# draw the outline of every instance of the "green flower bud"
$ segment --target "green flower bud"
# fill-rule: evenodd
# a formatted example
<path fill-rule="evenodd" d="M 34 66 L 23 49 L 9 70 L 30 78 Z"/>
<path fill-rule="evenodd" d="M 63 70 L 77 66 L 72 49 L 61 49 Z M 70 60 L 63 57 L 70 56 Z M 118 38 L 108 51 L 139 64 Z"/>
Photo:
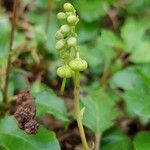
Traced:
<path fill-rule="evenodd" d="M 72 25 L 76 25 L 76 24 L 78 21 L 78 19 L 76 15 L 69 15 L 67 19 L 67 22 Z"/>
<path fill-rule="evenodd" d="M 65 3 L 64 6 L 64 10 L 67 12 L 73 12 L 75 10 L 72 4 L 68 3 Z"/>
<path fill-rule="evenodd" d="M 62 40 L 60 40 L 56 43 L 56 47 L 54 47 L 58 50 L 59 50 L 63 49 L 65 45 L 65 41 L 61 39 Z"/>
<path fill-rule="evenodd" d="M 62 25 L 60 29 L 60 30 L 63 34 L 67 34 L 70 30 L 70 29 L 69 25 L 65 24 L 67 25 Z"/>
<path fill-rule="evenodd" d="M 58 30 L 55 34 L 55 36 L 57 40 L 62 39 L 63 39 L 63 33 L 62 35 L 61 31 Z"/>
<path fill-rule="evenodd" d="M 67 65 L 66 65 L 59 67 L 57 70 L 57 75 L 62 78 L 68 78 L 72 77 L 72 72 L 71 68 Z"/>
<path fill-rule="evenodd" d="M 60 20 L 62 20 L 66 19 L 67 16 L 66 15 L 64 12 L 61 12 L 57 14 L 57 18 Z"/>
<path fill-rule="evenodd" d="M 69 58 L 70 56 L 70 52 L 68 51 L 66 51 L 66 48 L 65 50 L 61 50 L 60 53 L 60 58 L 65 59 Z"/>
<path fill-rule="evenodd" d="M 75 47 L 77 44 L 77 39 L 74 37 L 70 37 L 67 41 L 68 46 L 71 47 Z"/>
<path fill-rule="evenodd" d="M 86 61 L 81 59 L 82 58 L 76 58 L 69 63 L 70 68 L 74 71 L 83 71 L 87 69 L 87 65 L 88 66 Z"/>

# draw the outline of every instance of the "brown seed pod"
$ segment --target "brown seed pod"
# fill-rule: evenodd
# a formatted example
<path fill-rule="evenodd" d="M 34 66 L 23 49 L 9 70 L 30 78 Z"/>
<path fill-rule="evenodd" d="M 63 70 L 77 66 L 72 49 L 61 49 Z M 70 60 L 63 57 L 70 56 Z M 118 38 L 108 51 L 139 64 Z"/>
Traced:
<path fill-rule="evenodd" d="M 39 125 L 38 124 L 36 120 L 36 108 L 35 103 L 31 95 L 29 90 L 24 90 L 26 91 L 22 91 L 18 94 L 17 99 L 17 108 L 15 113 L 14 114 L 15 117 L 18 122 L 18 124 L 19 128 L 23 129 L 26 132 L 31 134 L 35 134 L 37 131 Z"/>
<path fill-rule="evenodd" d="M 26 132 L 30 134 L 36 134 L 37 132 L 37 128 L 38 130 L 39 125 L 36 120 L 32 120 L 32 118 L 30 121 L 25 124 L 25 129 L 24 127 L 25 131 Z"/>
<path fill-rule="evenodd" d="M 16 119 L 18 122 L 19 127 L 22 129 L 23 129 L 25 124 L 34 116 L 32 115 L 31 115 L 30 111 L 27 111 L 29 110 L 22 108 L 24 107 L 18 107 L 14 115 Z"/>
<path fill-rule="evenodd" d="M 28 99 L 32 99 L 32 98 L 30 94 L 30 91 L 28 90 L 23 90 L 25 91 L 21 91 L 17 96 L 17 104 L 20 105 L 25 101 L 30 100 Z"/>

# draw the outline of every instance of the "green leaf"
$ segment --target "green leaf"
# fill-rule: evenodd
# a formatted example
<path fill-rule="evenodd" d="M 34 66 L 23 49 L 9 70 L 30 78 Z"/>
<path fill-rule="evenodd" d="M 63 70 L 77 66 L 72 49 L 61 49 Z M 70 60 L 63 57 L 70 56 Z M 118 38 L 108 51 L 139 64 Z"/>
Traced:
<path fill-rule="evenodd" d="M 9 20 L 6 16 L 4 17 L 0 17 L 0 28 L 1 26 L 0 31 L 0 67 L 1 67 L 6 64 L 7 60 L 8 52 L 9 43 L 10 31 L 10 25 Z"/>
<path fill-rule="evenodd" d="M 146 90 L 140 89 L 142 90 L 138 89 L 134 88 L 136 89 L 129 90 L 125 92 L 124 97 L 126 103 L 127 109 L 127 110 L 130 115 L 131 116 L 136 118 L 137 117 L 144 123 L 148 123 L 146 122 L 150 121 L 150 103 L 149 99 L 150 95 L 150 88 L 144 89 Z"/>
<path fill-rule="evenodd" d="M 141 132 L 137 134 L 134 140 L 134 148 L 137 150 L 150 150 L 150 132 L 146 131 L 148 132 L 144 131 L 146 132 Z"/>
<path fill-rule="evenodd" d="M 81 18 L 88 22 L 91 22 L 96 20 L 100 18 L 99 17 L 103 16 L 107 13 L 104 10 L 102 1 L 96 0 L 77 0 L 79 1 L 74 1 L 75 8 L 77 8 L 79 10 Z"/>
<path fill-rule="evenodd" d="M 10 76 L 10 80 L 13 84 L 14 86 L 14 90 L 16 90 L 21 89 L 19 90 L 23 89 L 22 90 L 27 88 L 28 87 L 27 82 L 25 78 L 25 75 L 23 74 L 24 72 L 22 70 L 20 71 L 16 69 L 14 70 L 13 71 Z"/>
<path fill-rule="evenodd" d="M 49 113 L 51 114 L 58 119 L 65 121 L 68 121 L 66 107 L 64 102 L 63 99 L 60 98 L 53 93 L 51 92 L 52 93 L 45 91 L 43 92 L 41 92 L 35 95 L 35 99 L 37 107 L 37 114 L 42 115 L 40 114 Z"/>
<path fill-rule="evenodd" d="M 10 117 L 8 116 L 0 120 L 0 145 L 6 147 L 7 150 L 60 150 L 60 148 L 58 142 L 54 133 L 45 129 L 42 127 L 40 127 L 36 135 L 29 135 L 23 131 L 18 128 L 17 123 L 17 122 L 14 117 Z"/>
<path fill-rule="evenodd" d="M 103 58 L 104 60 L 102 53 L 98 48 L 94 47 L 93 46 L 88 44 L 83 44 L 85 45 L 80 45 L 81 52 L 80 50 L 81 57 L 86 59 L 88 63 L 89 67 L 92 71 L 93 73 L 98 74 L 102 72 L 103 70 L 103 60 L 104 62 Z"/>
<path fill-rule="evenodd" d="M 133 51 L 132 55 L 130 57 L 130 61 L 134 62 L 135 63 L 149 63 L 150 61 L 150 43 L 148 42 L 143 42 L 135 49 L 137 50 Z"/>
<path fill-rule="evenodd" d="M 116 51 L 115 53 L 114 48 L 121 48 L 123 47 L 123 43 L 122 42 L 112 31 L 106 30 L 103 29 L 102 32 L 101 36 L 98 36 L 97 40 L 96 38 L 95 46 L 94 44 L 85 44 L 80 46 L 81 52 L 81 56 L 86 59 L 92 72 L 96 74 L 99 74 L 103 72 L 104 68 L 105 67 L 110 65 L 112 60 L 116 57 Z"/>
<path fill-rule="evenodd" d="M 95 133 L 102 133 L 109 128 L 114 124 L 114 120 L 115 120 L 118 114 L 116 109 L 115 108 L 114 103 L 110 98 L 105 92 L 102 88 L 101 90 L 99 86 L 94 84 L 94 85 L 89 87 L 86 91 L 87 92 L 87 96 L 83 97 L 81 97 L 81 104 L 82 108 L 85 107 L 85 110 L 83 116 L 83 124 L 89 128 Z"/>
<path fill-rule="evenodd" d="M 107 133 L 103 135 L 101 143 L 101 149 L 104 150 L 132 150 L 132 144 L 131 139 L 119 130 L 113 129 L 109 130 L 107 131 L 109 132 L 105 132 Z"/>
<path fill-rule="evenodd" d="M 56 55 L 56 51 L 55 46 L 56 41 L 55 36 L 54 36 L 56 32 L 58 29 L 58 22 L 57 18 L 56 13 L 51 13 L 50 20 L 49 29 L 47 34 L 47 38 L 46 45 L 45 43 L 47 50 L 48 48 L 48 52 L 50 52 L 54 54 L 55 55 Z"/>
<path fill-rule="evenodd" d="M 120 38 L 116 36 L 115 33 L 110 30 L 102 29 L 101 34 L 101 36 L 97 43 L 99 45 L 105 45 L 112 48 L 114 47 L 119 48 L 123 48 L 124 46 L 123 41 L 120 40 L 122 39 L 118 39 Z"/>
<path fill-rule="evenodd" d="M 110 82 L 111 87 L 114 88 L 121 88 L 125 90 L 133 89 L 138 88 L 140 88 L 144 86 L 143 79 L 139 73 L 139 69 L 135 67 L 130 67 L 126 69 L 120 71 L 115 74 L 114 75 L 111 79 Z"/>
<path fill-rule="evenodd" d="M 138 21 L 131 18 L 128 18 L 123 26 L 121 30 L 121 35 L 124 41 L 126 46 L 125 49 L 127 52 L 131 52 L 135 50 L 136 50 L 136 49 L 141 43 L 146 29 L 146 25 L 147 25 L 144 20 L 142 20 Z"/>
<path fill-rule="evenodd" d="M 97 24 L 99 23 L 95 22 L 89 23 L 83 22 L 81 24 L 80 22 L 78 37 L 79 42 L 84 42 L 89 41 L 93 39 L 97 36 L 98 30 L 98 25 Z"/>
<path fill-rule="evenodd" d="M 140 16 L 141 15 L 145 15 L 145 12 L 149 11 L 150 1 L 148 0 L 139 0 L 133 1 L 135 0 L 130 0 L 128 4 L 127 10 L 129 13 L 133 13 Z M 139 12 L 140 9 L 140 14 Z"/>
<path fill-rule="evenodd" d="M 140 66 L 136 66 L 128 68 L 115 74 L 111 80 L 110 83 L 113 88 L 121 88 L 125 90 L 125 93 L 123 94 L 124 100 L 126 104 L 126 109 L 128 113 L 131 117 L 137 118 L 138 117 L 143 123 L 147 123 L 150 119 L 150 103 L 149 99 L 150 95 L 150 79 L 149 75 L 150 69 L 150 65 L 144 65 Z"/>

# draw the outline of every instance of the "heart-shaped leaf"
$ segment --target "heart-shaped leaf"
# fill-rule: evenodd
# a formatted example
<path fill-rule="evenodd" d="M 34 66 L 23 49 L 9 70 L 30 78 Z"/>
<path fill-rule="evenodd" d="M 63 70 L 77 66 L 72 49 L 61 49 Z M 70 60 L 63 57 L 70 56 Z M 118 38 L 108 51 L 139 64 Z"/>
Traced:
<path fill-rule="evenodd" d="M 101 90 L 100 87 L 96 85 L 92 85 L 87 91 L 88 95 L 83 97 L 81 97 L 81 106 L 85 108 L 85 110 L 83 114 L 83 124 L 89 128 L 94 132 L 96 133 L 100 133 L 104 132 L 104 131 L 112 126 L 114 122 L 113 122 L 116 118 L 118 114 L 116 109 L 115 108 L 114 103 L 110 98 L 105 92 L 102 88 Z"/>
<path fill-rule="evenodd" d="M 42 127 L 40 127 L 36 135 L 29 135 L 23 131 L 18 128 L 17 123 L 14 117 L 10 117 L 8 116 L 0 120 L 0 146 L 6 147 L 7 150 L 60 150 L 60 148 L 58 142 L 54 133 L 45 129 Z"/>
<path fill-rule="evenodd" d="M 109 130 L 108 129 L 108 133 L 107 131 L 102 138 L 101 147 L 102 150 L 132 150 L 132 146 L 131 139 L 119 130 L 113 129 Z"/>
<path fill-rule="evenodd" d="M 144 123 L 148 122 L 150 119 L 150 103 L 149 99 L 150 95 L 150 79 L 149 75 L 150 69 L 149 65 L 144 65 L 142 66 L 136 66 L 128 68 L 120 72 L 119 72 L 112 78 L 111 83 L 110 81 L 112 88 L 117 87 L 121 88 L 125 90 L 125 92 L 123 96 L 126 103 L 126 109 L 130 116 L 136 118 L 134 117 L 138 118 L 137 117 Z"/>
<path fill-rule="evenodd" d="M 60 98 L 53 93 L 51 92 L 43 91 L 45 92 L 41 92 L 35 95 L 35 99 L 37 108 L 37 114 L 40 115 L 45 113 L 49 113 L 56 117 L 56 118 L 64 121 L 68 121 L 67 117 L 67 113 L 65 104 L 63 100 L 63 99 Z"/>

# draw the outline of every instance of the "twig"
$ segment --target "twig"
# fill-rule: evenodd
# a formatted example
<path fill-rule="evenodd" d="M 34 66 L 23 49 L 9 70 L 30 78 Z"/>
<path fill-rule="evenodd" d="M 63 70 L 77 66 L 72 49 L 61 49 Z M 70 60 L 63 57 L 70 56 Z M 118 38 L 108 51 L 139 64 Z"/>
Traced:
<path fill-rule="evenodd" d="M 4 86 L 3 100 L 6 105 L 7 101 L 7 98 L 8 94 L 7 96 L 8 86 L 9 75 L 11 63 L 11 53 L 13 45 L 14 37 L 15 28 L 16 24 L 17 9 L 17 1 L 19 0 L 14 0 L 13 12 L 12 21 L 12 26 L 10 36 L 9 51 L 7 64 L 6 69 L 6 74 Z"/>

